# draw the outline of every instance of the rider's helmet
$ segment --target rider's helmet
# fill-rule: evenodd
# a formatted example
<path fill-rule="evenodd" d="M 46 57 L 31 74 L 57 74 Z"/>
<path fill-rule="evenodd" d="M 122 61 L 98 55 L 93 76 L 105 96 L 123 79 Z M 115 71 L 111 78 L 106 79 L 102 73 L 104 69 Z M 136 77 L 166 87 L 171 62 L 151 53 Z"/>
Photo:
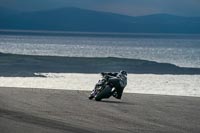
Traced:
<path fill-rule="evenodd" d="M 120 73 L 123 75 L 127 76 L 127 72 L 125 70 L 121 70 Z"/>

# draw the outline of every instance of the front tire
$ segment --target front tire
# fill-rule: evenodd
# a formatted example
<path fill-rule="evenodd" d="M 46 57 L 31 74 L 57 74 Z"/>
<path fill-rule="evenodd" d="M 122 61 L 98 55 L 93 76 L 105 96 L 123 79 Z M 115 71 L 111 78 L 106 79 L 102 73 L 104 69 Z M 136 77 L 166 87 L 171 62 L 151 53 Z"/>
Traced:
<path fill-rule="evenodd" d="M 111 95 L 111 91 L 112 89 L 108 84 L 103 90 L 96 95 L 95 100 L 97 101 L 101 101 L 102 98 L 109 98 Z"/>
<path fill-rule="evenodd" d="M 92 100 L 94 97 L 95 96 L 91 95 L 87 98 L 90 100 Z"/>

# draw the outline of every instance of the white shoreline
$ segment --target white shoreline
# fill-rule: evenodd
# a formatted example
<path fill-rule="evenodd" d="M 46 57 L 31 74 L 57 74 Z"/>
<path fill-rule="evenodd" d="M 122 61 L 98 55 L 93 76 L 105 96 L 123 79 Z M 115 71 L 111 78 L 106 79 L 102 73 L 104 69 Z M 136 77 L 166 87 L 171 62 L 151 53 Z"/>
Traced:
<path fill-rule="evenodd" d="M 124 92 L 129 93 L 134 93 L 155 94 L 168 95 L 189 96 L 200 97 L 200 75 L 165 75 L 143 74 L 129 74 L 128 77 L 128 84 L 124 91 Z M 45 77 L 0 77 L 0 87 L 9 87 L 32 88 L 53 89 L 76 90 L 92 90 L 95 84 L 100 78 L 101 76 L 98 74 L 89 74 L 69 73 L 38 73 L 36 74 L 47 76 Z"/>

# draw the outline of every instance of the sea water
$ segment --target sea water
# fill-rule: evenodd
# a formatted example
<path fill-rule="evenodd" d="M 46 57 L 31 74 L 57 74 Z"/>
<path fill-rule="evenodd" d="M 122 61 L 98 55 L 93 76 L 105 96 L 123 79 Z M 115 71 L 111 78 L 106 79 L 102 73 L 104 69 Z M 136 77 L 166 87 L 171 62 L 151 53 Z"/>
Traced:
<path fill-rule="evenodd" d="M 141 59 L 160 62 L 169 63 L 184 67 L 196 67 L 200 68 L 200 35 L 166 35 L 162 34 L 162 35 L 156 34 L 158 35 L 143 35 L 135 36 L 137 35 L 119 37 L 121 35 L 115 36 L 110 35 L 106 36 L 76 35 L 55 36 L 41 35 L 0 35 L 0 52 L 5 53 L 19 54 L 30 55 L 38 55 L 57 56 L 80 57 L 115 57 L 137 59 Z"/>
<path fill-rule="evenodd" d="M 112 36 L 112 35 L 107 36 L 75 35 L 56 36 L 38 35 L 32 35 L 0 35 L 0 52 L 5 53 L 32 55 L 58 56 L 79 57 L 115 57 L 137 59 L 141 59 L 153 61 L 170 63 L 184 67 L 196 67 L 200 68 L 200 36 L 198 35 L 151 35 Z M 133 93 L 140 93 L 170 95 L 193 96 L 200 97 L 200 89 L 199 85 L 200 79 L 200 75 L 165 75 L 143 74 L 128 74 L 128 84 L 124 92 Z M 92 90 L 95 84 L 99 79 L 101 75 L 95 74 L 56 73 L 36 73 L 36 75 L 43 75 L 44 77 L 0 77 L 0 87 L 17 87 L 32 88 L 78 90 Z"/>

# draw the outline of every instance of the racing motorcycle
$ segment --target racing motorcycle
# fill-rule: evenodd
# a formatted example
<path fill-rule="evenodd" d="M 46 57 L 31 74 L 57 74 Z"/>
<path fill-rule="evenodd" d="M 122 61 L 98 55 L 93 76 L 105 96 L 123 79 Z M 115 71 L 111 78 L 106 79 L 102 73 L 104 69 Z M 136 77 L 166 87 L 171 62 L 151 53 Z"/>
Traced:
<path fill-rule="evenodd" d="M 117 94 L 117 93 L 116 89 L 115 89 L 113 84 L 109 82 L 109 80 L 110 76 L 108 75 L 102 75 L 102 79 L 98 81 L 98 82 L 95 86 L 94 90 L 91 93 L 89 97 L 90 100 L 94 98 L 97 101 L 101 101 L 101 99 L 105 98 L 109 98 L 110 96 L 114 96 L 114 98 Z"/>

